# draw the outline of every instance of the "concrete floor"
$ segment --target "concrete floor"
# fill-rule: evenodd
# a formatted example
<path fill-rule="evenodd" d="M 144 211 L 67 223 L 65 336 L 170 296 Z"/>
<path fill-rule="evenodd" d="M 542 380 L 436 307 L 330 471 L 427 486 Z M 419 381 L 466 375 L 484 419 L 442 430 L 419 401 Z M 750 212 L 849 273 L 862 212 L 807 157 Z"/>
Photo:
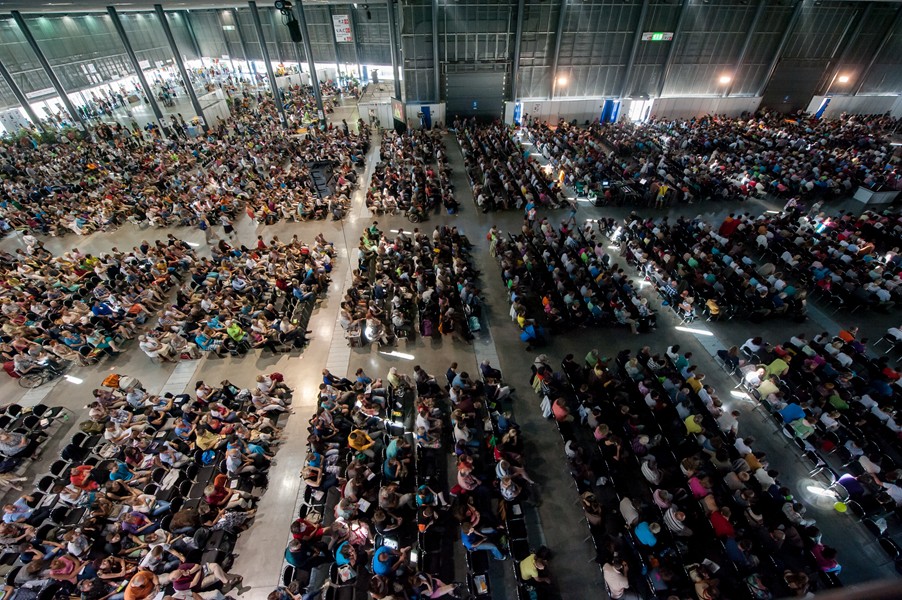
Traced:
<path fill-rule="evenodd" d="M 475 209 L 455 139 L 446 135 L 457 197 L 463 207 L 459 215 L 435 214 L 418 228 L 429 231 L 437 224 L 455 225 L 473 242 L 476 267 L 482 271 L 481 284 L 485 300 L 484 329 L 471 344 L 454 339 L 402 342 L 397 350 L 414 356 L 413 361 L 385 355 L 375 349 L 349 349 L 337 324 L 338 305 L 353 268 L 347 258 L 364 226 L 373 220 L 364 206 L 362 190 L 355 192 L 350 216 L 343 222 L 327 221 L 260 226 L 243 216 L 236 226 L 240 240 L 248 244 L 259 235 L 311 239 L 321 231 L 336 245 L 338 257 L 328 296 L 311 318 L 312 342 L 304 352 L 276 356 L 253 353 L 239 359 L 203 359 L 174 366 L 153 364 L 135 347 L 113 361 L 73 372 L 84 383 L 61 381 L 27 393 L 9 378 L 0 379 L 0 396 L 6 401 L 69 407 L 76 416 L 62 424 L 50 446 L 59 447 L 73 433 L 92 391 L 110 371 L 136 376 L 152 391 L 190 389 L 198 378 L 217 383 L 225 377 L 239 385 L 249 385 L 258 372 L 281 371 L 295 391 L 294 415 L 288 420 L 286 442 L 279 453 L 254 526 L 240 538 L 233 572 L 244 575 L 246 587 L 240 598 L 263 599 L 279 582 L 289 524 L 295 514 L 300 490 L 299 470 L 303 459 L 308 418 L 312 415 L 322 367 L 341 375 L 362 367 L 372 376 L 383 376 L 392 365 L 409 374 L 416 363 L 440 378 L 452 360 L 473 371 L 486 358 L 503 370 L 508 383 L 518 388 L 512 410 L 527 439 L 528 470 L 540 485 L 541 506 L 528 514 L 531 546 L 547 545 L 553 550 L 552 571 L 560 598 L 577 599 L 606 597 L 585 533 L 558 433 L 539 413 L 539 401 L 528 385 L 533 354 L 526 352 L 508 315 L 509 306 L 496 262 L 489 256 L 485 233 L 494 224 L 504 230 L 518 230 L 523 216 L 517 211 L 484 215 Z M 897 325 L 893 317 L 877 314 L 827 317 L 813 303 L 810 322 L 789 327 L 787 321 L 768 321 L 758 326 L 741 320 L 696 325 L 715 334 L 709 337 L 677 331 L 669 312 L 661 309 L 657 332 L 641 336 L 624 336 L 622 329 L 587 329 L 556 337 L 543 350 L 556 366 L 567 351 L 581 356 L 594 347 L 610 357 L 626 346 L 650 345 L 656 353 L 676 342 L 694 354 L 707 379 L 727 399 L 733 384 L 710 358 L 716 348 L 740 343 L 755 333 L 776 344 L 799 330 L 811 334 L 856 324 L 875 341 L 890 324 Z M 852 517 L 819 506 L 804 495 L 804 472 L 795 455 L 758 415 L 740 402 L 742 432 L 753 434 L 818 522 L 826 542 L 839 548 L 846 584 L 897 576 L 869 535 Z M 168 231 L 140 230 L 128 225 L 114 232 L 45 240 L 51 251 L 60 252 L 76 245 L 82 250 L 93 252 L 136 245 L 140 240 L 163 238 Z M 740 206 L 712 203 L 660 210 L 660 216 L 698 215 L 716 223 L 734 209 L 759 213 L 774 207 L 767 202 L 753 201 Z M 515 598 L 510 561 L 493 564 L 492 577 L 497 598 Z M 598 208 L 580 203 L 577 218 L 581 220 L 608 216 L 625 217 L 631 210 L 625 207 Z M 171 232 L 206 252 L 203 233 L 193 229 L 175 229 Z M 381 229 L 414 228 L 403 216 L 379 216 Z M 375 162 L 379 139 L 374 139 L 362 182 L 364 190 Z M 356 106 L 339 107 L 331 120 L 356 120 Z M 55 453 L 47 450 L 44 460 L 27 472 L 34 477 L 45 470 Z M 455 580 L 463 580 L 463 560 L 458 544 L 454 559 Z M 0 245 L 12 249 L 22 242 L 9 236 Z M 559 221 L 566 213 L 558 212 L 548 216 Z"/>

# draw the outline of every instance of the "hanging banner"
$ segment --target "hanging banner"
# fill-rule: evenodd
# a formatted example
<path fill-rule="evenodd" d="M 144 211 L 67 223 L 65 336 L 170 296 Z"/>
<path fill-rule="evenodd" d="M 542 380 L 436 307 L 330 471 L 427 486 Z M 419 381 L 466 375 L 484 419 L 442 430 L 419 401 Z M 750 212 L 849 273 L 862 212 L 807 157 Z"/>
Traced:
<path fill-rule="evenodd" d="M 348 15 L 332 15 L 336 43 L 353 42 L 353 38 L 352 33 L 350 19 Z"/>

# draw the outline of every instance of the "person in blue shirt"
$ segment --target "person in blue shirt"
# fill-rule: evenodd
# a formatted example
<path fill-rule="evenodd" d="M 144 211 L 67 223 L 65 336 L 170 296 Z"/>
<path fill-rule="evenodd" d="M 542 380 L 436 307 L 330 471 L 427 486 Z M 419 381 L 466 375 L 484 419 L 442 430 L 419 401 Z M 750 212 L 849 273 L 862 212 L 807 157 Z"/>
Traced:
<path fill-rule="evenodd" d="M 790 423 L 799 419 L 805 418 L 806 414 L 803 408 L 799 404 L 791 403 L 778 412 L 785 423 Z"/>
<path fill-rule="evenodd" d="M 92 313 L 96 316 L 113 316 L 113 309 L 106 303 L 98 300 L 94 302 L 92 309 Z"/>
<path fill-rule="evenodd" d="M 23 522 L 33 526 L 40 524 L 50 513 L 50 508 L 45 507 L 33 509 L 27 504 L 34 501 L 34 497 L 26 495 L 21 497 L 11 504 L 6 504 L 3 508 L 3 514 L 2 519 L 4 523 L 19 523 Z"/>
<path fill-rule="evenodd" d="M 657 542 L 656 534 L 660 532 L 660 525 L 654 522 L 650 523 L 643 521 L 636 526 L 634 533 L 638 541 L 642 544 L 649 547 L 654 547 Z"/>
<path fill-rule="evenodd" d="M 374 575 L 386 577 L 391 575 L 399 570 L 406 562 L 410 551 L 410 547 L 404 548 L 399 551 L 384 545 L 376 549 L 372 561 L 372 571 Z"/>
<path fill-rule="evenodd" d="M 487 551 L 491 553 L 493 558 L 497 560 L 504 560 L 508 557 L 494 544 L 485 536 L 495 532 L 491 529 L 484 529 L 478 532 L 473 524 L 464 524 L 461 533 L 461 542 L 468 551 Z"/>

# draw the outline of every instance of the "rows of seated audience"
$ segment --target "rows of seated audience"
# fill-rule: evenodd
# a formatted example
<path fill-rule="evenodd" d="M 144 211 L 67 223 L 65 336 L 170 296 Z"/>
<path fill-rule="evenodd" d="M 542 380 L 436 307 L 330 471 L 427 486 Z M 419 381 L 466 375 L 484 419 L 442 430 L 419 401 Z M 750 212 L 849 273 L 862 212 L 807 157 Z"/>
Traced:
<path fill-rule="evenodd" d="M 516 423 L 501 409 L 512 391 L 501 382 L 501 373 L 486 361 L 480 367 L 481 377 L 475 380 L 452 364 L 445 375 L 449 385 L 443 385 L 418 365 L 412 377 L 391 368 L 385 378 L 372 378 L 359 368 L 351 378 L 340 378 L 324 370 L 316 414 L 310 421 L 307 456 L 301 475 L 307 485 L 299 516 L 292 524 L 283 584 L 269 595 L 272 600 L 319 597 L 336 598 L 347 587 L 368 591 L 371 597 L 380 598 L 406 594 L 415 597 L 460 597 L 467 587 L 473 597 L 491 597 L 488 555 L 501 560 L 507 556 L 502 538 L 506 532 L 511 551 L 523 556 L 515 563 L 520 585 L 540 586 L 548 582 L 544 559 L 530 553 L 521 504 L 528 497 L 530 478 L 522 468 L 522 443 Z M 468 582 L 453 582 L 453 543 L 458 531 L 467 555 Z M 450 442 L 457 463 L 450 474 L 445 456 Z M 484 445 L 493 432 L 495 447 Z"/>
<path fill-rule="evenodd" d="M 590 222 L 581 228 L 565 222 L 557 229 L 546 217 L 534 227 L 526 221 L 520 233 L 504 235 L 496 226 L 487 233 L 490 240 L 490 253 L 498 259 L 504 284 L 507 289 L 511 303 L 510 317 L 521 328 L 521 338 L 529 349 L 545 342 L 548 334 L 573 328 L 600 325 L 626 326 L 635 334 L 653 329 L 656 325 L 656 317 L 647 300 L 638 294 L 638 287 L 611 258 L 601 236 L 595 233 Z"/>
<path fill-rule="evenodd" d="M 559 206 L 563 201 L 562 191 L 557 181 L 552 178 L 533 161 L 528 159 L 523 147 L 505 126 L 498 122 L 488 126 L 479 125 L 473 120 L 458 123 L 455 127 L 473 194 L 477 207 L 484 212 L 514 208 L 529 211 L 537 207 L 548 208 Z"/>
<path fill-rule="evenodd" d="M 267 471 L 282 439 L 280 416 L 288 410 L 292 395 L 279 374 L 259 375 L 253 389 L 242 389 L 226 380 L 215 388 L 198 381 L 193 393 L 152 395 L 135 378 L 111 374 L 93 394 L 89 419 L 83 422 L 45 475 L 39 477 L 34 491 L 4 506 L 0 535 L 3 563 L 12 564 L 5 583 L 24 597 L 69 597 L 149 600 L 161 593 L 174 598 L 218 600 L 242 590 L 242 576 L 230 573 L 236 537 L 254 522 L 256 502 L 267 486 Z M 251 398 L 266 398 L 266 407 L 258 408 Z"/>
<path fill-rule="evenodd" d="M 245 92 L 244 102 L 233 102 L 234 113 L 226 120 L 219 119 L 207 136 L 144 139 L 139 128 L 130 129 L 118 124 L 100 124 L 93 130 L 102 143 L 75 142 L 44 144 L 32 143 L 28 140 L 0 145 L 3 175 L 0 185 L 0 230 L 22 229 L 35 233 L 62 235 L 71 232 L 81 235 L 117 227 L 127 221 L 150 226 L 200 225 L 205 220 L 210 227 L 233 221 L 241 204 L 263 224 L 286 218 L 299 220 L 343 215 L 347 202 L 343 197 L 356 178 L 354 165 L 362 165 L 369 143 L 369 128 L 361 123 L 357 134 L 350 133 L 346 124 L 322 131 L 312 130 L 305 136 L 285 136 L 271 100 Z M 345 182 L 334 198 L 322 199 L 316 196 L 306 163 L 326 157 L 335 163 L 335 170 Z M 293 103 L 303 102 L 310 92 L 294 89 L 288 93 Z"/>
<path fill-rule="evenodd" d="M 768 192 L 782 197 L 831 198 L 850 196 L 857 187 L 902 189 L 902 178 L 891 160 L 897 149 L 889 145 L 885 135 L 896 127 L 896 120 L 885 116 L 849 116 L 839 119 L 817 119 L 806 117 L 788 120 L 777 114 L 760 113 L 736 118 L 708 117 L 687 120 L 655 119 L 645 123 L 618 122 L 613 124 L 594 123 L 583 129 L 562 121 L 554 130 L 535 119 L 527 118 L 524 125 L 529 135 L 555 166 L 565 171 L 568 184 L 579 182 L 601 193 L 607 180 L 624 181 L 639 188 L 646 205 L 710 199 L 744 198 Z"/>
<path fill-rule="evenodd" d="M 755 218 L 747 214 L 729 216 L 716 228 L 702 220 L 681 218 L 671 225 L 668 218 L 644 220 L 633 214 L 621 235 L 624 244 L 622 253 L 646 275 L 665 299 L 685 318 L 693 317 L 697 306 L 703 306 L 714 317 L 742 314 L 754 320 L 770 316 L 788 315 L 804 321 L 809 290 L 818 298 L 834 307 L 833 313 L 845 307 L 853 312 L 863 307 L 886 311 L 893 307 L 899 294 L 898 256 L 890 249 L 880 249 L 863 237 L 856 220 L 847 214 L 835 219 L 818 216 L 795 218 L 788 212 L 775 215 L 765 214 Z M 613 221 L 609 220 L 602 227 L 612 231 Z"/>
<path fill-rule="evenodd" d="M 654 354 L 645 346 L 634 355 L 625 349 L 613 361 L 592 349 L 582 361 L 569 353 L 556 371 L 544 354 L 535 359 L 533 387 L 543 397 L 543 414 L 555 422 L 565 443 L 565 451 L 581 502 L 608 593 L 612 598 L 675 597 L 721 598 L 806 597 L 809 591 L 841 585 L 836 550 L 828 545 L 792 490 L 781 483 L 779 472 L 769 466 L 767 454 L 753 449 L 754 440 L 739 433 L 739 411 L 727 410 L 687 354 L 674 345 L 664 354 Z"/>
<path fill-rule="evenodd" d="M 357 347 L 377 343 L 384 345 L 394 344 L 399 339 L 411 339 L 418 333 L 424 337 L 433 338 L 449 335 L 471 340 L 474 332 L 481 329 L 480 316 L 482 301 L 477 283 L 479 271 L 474 268 L 469 240 L 454 227 L 436 226 L 431 237 L 415 228 L 410 234 L 402 228 L 392 237 L 379 229 L 375 220 L 362 234 L 358 248 L 358 268 L 354 271 L 353 280 L 341 304 L 339 319 L 350 345 Z"/>
<path fill-rule="evenodd" d="M 716 230 L 700 219 L 679 218 L 671 225 L 668 218 L 643 220 L 632 214 L 618 236 L 622 254 L 630 264 L 635 265 L 683 321 L 692 321 L 704 310 L 712 319 L 740 315 L 756 321 L 782 315 L 804 320 L 807 303 L 807 285 L 789 265 L 776 266 L 771 261 L 760 265 L 750 255 L 746 244 L 748 224 L 725 237 L 723 229 Z M 598 225 L 610 235 L 616 226 L 613 220 L 604 220 Z"/>
<path fill-rule="evenodd" d="M 824 332 L 809 338 L 802 332 L 781 343 L 770 347 L 761 337 L 747 340 L 740 349 L 749 362 L 733 357 L 722 357 L 726 369 L 740 378 L 740 383 L 786 436 L 794 440 L 816 470 L 824 475 L 843 507 L 859 517 L 878 538 L 886 538 L 887 518 L 898 522 L 902 515 L 902 473 L 898 466 L 902 461 L 902 448 L 897 413 L 900 373 L 889 365 L 887 356 L 870 357 L 866 338 L 858 338 L 856 327 L 832 336 Z M 892 559 L 897 559 L 902 552 L 894 541 L 887 538 L 879 540 Z"/>
<path fill-rule="evenodd" d="M 383 132 L 378 163 L 374 170 L 366 196 L 366 206 L 374 214 L 406 214 L 412 222 L 423 221 L 434 211 L 444 207 L 448 214 L 456 214 L 460 204 L 455 200 L 453 185 L 450 180 L 451 172 L 441 131 L 420 129 L 399 133 L 391 131 Z"/>
<path fill-rule="evenodd" d="M 240 356 L 254 347 L 275 352 L 303 348 L 310 332 L 306 327 L 316 303 L 328 288 L 334 253 L 332 244 L 319 233 L 311 244 L 303 243 L 296 235 L 284 243 L 276 236 L 267 244 L 260 235 L 254 247 L 231 246 L 223 239 L 213 247 L 211 258 L 199 258 L 191 266 L 185 282 L 178 291 L 174 302 L 166 305 L 154 328 L 140 337 L 140 348 L 154 361 L 176 362 L 181 358 L 193 359 L 202 354 Z"/>
<path fill-rule="evenodd" d="M 23 237 L 26 248 L 0 254 L 0 269 L 5 285 L 0 301 L 0 351 L 7 373 L 16 377 L 49 366 L 58 370 L 68 363 L 82 365 L 95 362 L 103 355 L 115 356 L 122 351 L 125 343 L 137 336 L 142 325 L 165 306 L 168 293 L 199 261 L 190 246 L 170 235 L 166 240 L 143 241 L 129 251 L 113 250 L 95 255 L 74 248 L 54 257 L 32 234 Z"/>

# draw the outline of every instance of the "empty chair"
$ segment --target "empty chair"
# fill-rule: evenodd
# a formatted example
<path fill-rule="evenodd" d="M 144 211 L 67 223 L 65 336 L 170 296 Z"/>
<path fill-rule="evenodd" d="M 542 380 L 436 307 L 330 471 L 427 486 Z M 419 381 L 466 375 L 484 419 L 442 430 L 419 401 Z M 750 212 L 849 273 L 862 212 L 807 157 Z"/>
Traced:
<path fill-rule="evenodd" d="M 69 508 L 66 506 L 60 506 L 53 509 L 50 513 L 50 520 L 58 525 L 62 525 L 65 521 L 69 511 Z"/>
<path fill-rule="evenodd" d="M 168 471 L 162 467 L 154 469 L 151 475 L 151 478 L 154 483 L 159 484 L 163 481 Z"/>
<path fill-rule="evenodd" d="M 11 404 L 6 407 L 6 413 L 9 417 L 14 418 L 18 417 L 22 412 L 22 407 L 17 404 Z"/>
<path fill-rule="evenodd" d="M 84 462 L 89 453 L 88 449 L 74 443 L 70 443 L 60 451 L 60 457 L 64 460 L 74 463 L 79 463 Z"/>
<path fill-rule="evenodd" d="M 891 560 L 895 561 L 902 558 L 902 547 L 891 538 L 883 536 L 878 539 L 881 547 Z"/>
<path fill-rule="evenodd" d="M 42 492 L 46 493 L 51 490 L 55 482 L 55 477 L 51 475 L 46 475 L 38 481 L 35 487 Z"/>
<path fill-rule="evenodd" d="M 62 477 L 67 471 L 71 464 L 66 460 L 60 459 L 51 464 L 49 470 L 50 474 L 57 478 Z"/>
<path fill-rule="evenodd" d="M 66 410 L 62 407 L 49 407 L 43 404 L 37 404 L 32 409 L 32 413 L 40 418 L 52 419 L 56 418 Z"/>
<path fill-rule="evenodd" d="M 879 523 L 870 518 L 863 518 L 862 522 L 866 529 L 873 535 L 878 538 L 883 536 L 887 528 L 885 523 Z"/>
<path fill-rule="evenodd" d="M 21 426 L 27 429 L 31 430 L 39 427 L 41 421 L 40 417 L 33 414 L 29 414 L 22 418 L 21 422 Z"/>

